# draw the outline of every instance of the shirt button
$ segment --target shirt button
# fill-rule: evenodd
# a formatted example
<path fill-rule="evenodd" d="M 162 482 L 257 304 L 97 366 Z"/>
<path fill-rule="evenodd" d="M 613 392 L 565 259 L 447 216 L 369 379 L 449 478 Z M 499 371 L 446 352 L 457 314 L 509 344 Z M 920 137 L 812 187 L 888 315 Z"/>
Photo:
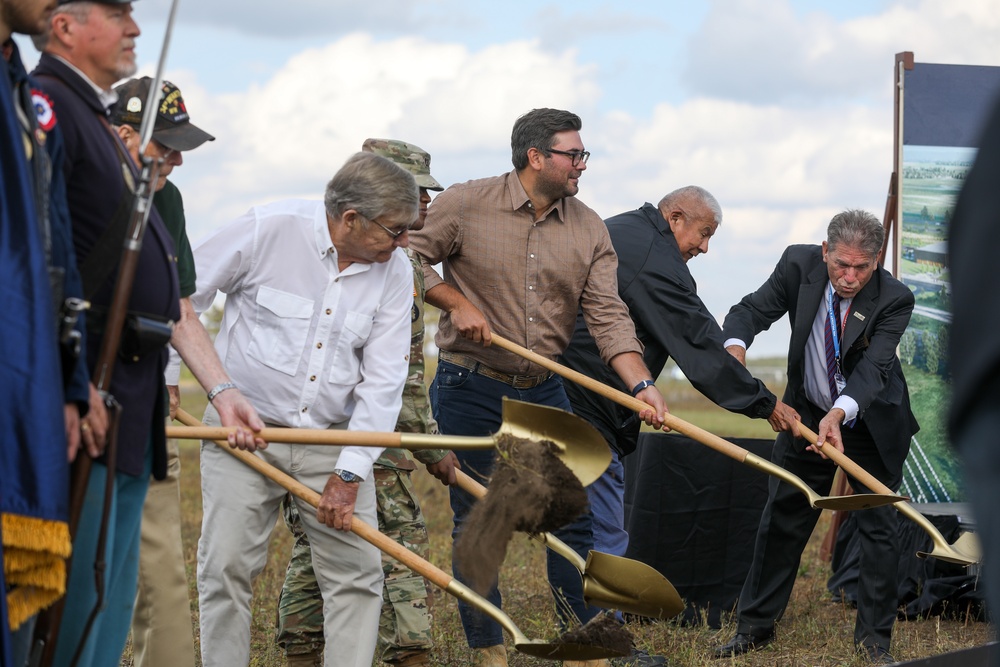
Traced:
<path fill-rule="evenodd" d="M 532 317 L 530 317 L 528 318 L 529 322 L 533 322 L 534 320 L 534 318 Z"/>
<path fill-rule="evenodd" d="M 533 290 L 533 286 L 529 285 L 528 290 L 529 288 L 529 291 Z"/>
<path fill-rule="evenodd" d="M 534 258 L 536 254 L 532 253 L 530 254 L 529 255 L 530 258 Z"/>
<path fill-rule="evenodd" d="M 332 313 L 332 310 L 328 308 L 325 312 L 328 316 L 329 315 Z"/>
<path fill-rule="evenodd" d="M 303 413 L 307 412 L 308 408 L 309 407 L 303 407 L 301 410 L 302 414 Z"/>
<path fill-rule="evenodd" d="M 316 380 L 316 375 L 311 375 L 310 377 L 310 381 L 312 382 Z"/>
<path fill-rule="evenodd" d="M 322 342 L 318 342 L 316 346 L 318 348 L 316 349 L 321 349 L 323 347 L 323 343 Z"/>

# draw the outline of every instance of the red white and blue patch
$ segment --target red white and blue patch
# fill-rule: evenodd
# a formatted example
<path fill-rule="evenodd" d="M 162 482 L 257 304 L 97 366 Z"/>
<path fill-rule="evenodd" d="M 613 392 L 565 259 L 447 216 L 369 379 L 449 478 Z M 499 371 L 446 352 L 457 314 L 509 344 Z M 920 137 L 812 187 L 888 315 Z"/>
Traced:
<path fill-rule="evenodd" d="M 32 101 L 36 111 L 39 128 L 47 132 L 51 130 L 56 124 L 56 117 L 53 107 L 52 100 L 43 92 L 37 89 L 32 89 Z"/>

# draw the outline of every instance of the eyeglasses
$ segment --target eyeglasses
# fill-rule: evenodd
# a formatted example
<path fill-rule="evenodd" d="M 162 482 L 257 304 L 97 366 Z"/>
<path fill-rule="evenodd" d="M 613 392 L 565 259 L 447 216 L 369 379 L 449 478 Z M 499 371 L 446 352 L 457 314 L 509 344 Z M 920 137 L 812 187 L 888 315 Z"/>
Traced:
<path fill-rule="evenodd" d="M 554 154 L 563 155 L 571 158 L 573 167 L 578 167 L 581 163 L 585 165 L 588 161 L 590 156 L 590 151 L 563 151 L 549 148 L 547 152 Z"/>
<path fill-rule="evenodd" d="M 383 225 L 375 220 L 371 220 L 374 224 L 381 228 L 394 240 L 410 229 L 410 225 L 406 225 L 406 226 L 399 230 L 395 231 Z"/>
<path fill-rule="evenodd" d="M 159 157 L 165 161 L 169 161 L 175 154 L 179 154 L 181 152 L 174 149 L 169 148 L 155 139 L 151 139 L 150 144 L 156 151 L 159 155 Z"/>

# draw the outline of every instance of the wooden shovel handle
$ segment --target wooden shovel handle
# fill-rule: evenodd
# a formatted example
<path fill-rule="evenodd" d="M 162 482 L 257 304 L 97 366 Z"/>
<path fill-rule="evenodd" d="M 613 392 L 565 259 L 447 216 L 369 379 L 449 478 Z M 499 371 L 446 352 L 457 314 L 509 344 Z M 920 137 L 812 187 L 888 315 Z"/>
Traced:
<path fill-rule="evenodd" d="M 609 386 L 590 377 L 524 348 L 492 332 L 492 344 L 514 353 L 580 385 L 623 406 L 638 412 L 649 409 L 650 405 L 626 393 Z M 744 461 L 749 454 L 747 450 L 667 412 L 663 421 L 671 429 L 694 439 L 740 462 Z"/>
<path fill-rule="evenodd" d="M 392 432 L 370 432 L 327 429 L 276 428 L 264 428 L 256 435 L 268 442 L 277 442 L 299 444 L 389 447 L 396 448 L 401 447 L 401 434 Z M 222 440 L 235 431 L 235 427 L 206 426 L 198 422 L 198 426 L 167 426 L 167 438 L 207 440 Z"/>
<path fill-rule="evenodd" d="M 352 520 L 351 531 L 440 587 L 446 589 L 453 580 L 451 576 L 354 516 Z M 226 441 L 215 441 L 219 448 L 232 455 L 313 507 L 317 508 L 321 498 L 320 494 L 251 453 L 230 447 Z M 192 426 L 199 424 L 198 420 L 183 410 L 177 409 L 177 420 Z"/>
<path fill-rule="evenodd" d="M 455 470 L 456 476 L 456 482 L 459 487 L 471 495 L 478 499 L 482 499 L 487 493 L 486 487 L 464 472 L 456 468 Z"/>
<path fill-rule="evenodd" d="M 883 495 L 895 495 L 893 491 L 862 467 L 832 445 L 824 444 L 821 448 L 823 453 L 849 474 L 876 493 Z M 812 444 L 816 444 L 818 435 L 799 422 L 799 433 Z"/>

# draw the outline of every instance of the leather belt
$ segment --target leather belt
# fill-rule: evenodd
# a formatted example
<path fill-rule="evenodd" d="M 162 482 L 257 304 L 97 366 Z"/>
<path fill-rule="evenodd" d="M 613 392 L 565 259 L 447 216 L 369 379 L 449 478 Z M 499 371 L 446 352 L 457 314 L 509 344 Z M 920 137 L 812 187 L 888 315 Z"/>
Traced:
<path fill-rule="evenodd" d="M 537 386 L 553 377 L 554 372 L 548 372 L 542 375 L 533 376 L 527 375 L 517 375 L 500 372 L 478 361 L 471 356 L 442 350 L 438 356 L 440 361 L 445 361 L 491 379 L 499 381 L 516 389 L 529 389 Z"/>

